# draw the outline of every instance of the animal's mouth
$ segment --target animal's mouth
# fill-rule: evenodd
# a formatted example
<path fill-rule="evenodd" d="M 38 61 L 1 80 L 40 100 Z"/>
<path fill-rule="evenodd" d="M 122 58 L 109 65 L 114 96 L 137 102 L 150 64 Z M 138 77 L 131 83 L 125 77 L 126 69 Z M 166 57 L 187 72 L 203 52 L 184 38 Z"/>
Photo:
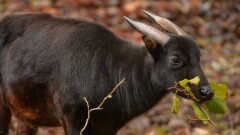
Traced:
<path fill-rule="evenodd" d="M 172 87 L 168 88 L 168 90 L 169 90 L 173 93 L 178 95 L 179 96 L 187 99 L 191 99 L 191 98 L 190 94 L 187 93 L 184 89 L 184 88 L 179 85 L 180 86 Z"/>

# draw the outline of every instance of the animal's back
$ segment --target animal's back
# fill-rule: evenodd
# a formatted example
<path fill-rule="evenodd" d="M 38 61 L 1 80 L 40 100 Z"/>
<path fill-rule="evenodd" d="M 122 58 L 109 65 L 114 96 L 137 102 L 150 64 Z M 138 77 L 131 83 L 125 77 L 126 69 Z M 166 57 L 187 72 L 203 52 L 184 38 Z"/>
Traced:
<path fill-rule="evenodd" d="M 89 94 L 90 92 L 86 90 L 97 90 L 96 85 L 90 83 L 98 83 L 96 81 L 103 83 L 109 83 L 109 87 L 111 85 L 108 78 L 102 74 L 107 74 L 106 64 L 103 63 L 109 55 L 113 56 L 119 49 L 123 43 L 123 42 L 112 33 L 99 25 L 83 21 L 56 18 L 46 14 L 19 14 L 6 17 L 0 23 L 0 46 L 2 47 L 1 54 L 1 83 L 3 87 L 1 94 L 2 93 L 15 116 L 23 120 L 35 125 L 55 126 L 59 124 L 57 117 L 59 115 L 56 109 L 56 103 L 60 96 L 64 95 L 64 100 L 67 102 L 81 102 L 82 98 L 80 97 Z M 97 89 L 108 89 L 110 90 L 108 86 L 102 84 L 102 88 Z M 65 92 L 64 90 L 69 90 L 69 92 Z"/>

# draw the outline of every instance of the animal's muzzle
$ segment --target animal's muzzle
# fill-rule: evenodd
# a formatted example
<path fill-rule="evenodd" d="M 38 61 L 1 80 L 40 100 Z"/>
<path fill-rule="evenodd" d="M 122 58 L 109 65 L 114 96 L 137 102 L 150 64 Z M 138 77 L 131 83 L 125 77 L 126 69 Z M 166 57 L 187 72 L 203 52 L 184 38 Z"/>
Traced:
<path fill-rule="evenodd" d="M 214 93 L 212 89 L 209 85 L 204 86 L 200 87 L 198 91 L 199 93 L 199 97 L 198 97 L 200 100 L 200 102 L 205 102 L 211 100 L 214 94 Z"/>

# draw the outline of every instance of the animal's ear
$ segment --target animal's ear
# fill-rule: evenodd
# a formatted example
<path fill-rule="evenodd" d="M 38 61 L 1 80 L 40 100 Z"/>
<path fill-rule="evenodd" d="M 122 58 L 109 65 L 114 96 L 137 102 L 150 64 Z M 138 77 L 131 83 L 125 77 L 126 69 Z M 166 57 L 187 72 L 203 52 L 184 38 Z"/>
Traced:
<path fill-rule="evenodd" d="M 161 48 L 163 47 L 156 42 L 156 41 L 149 37 L 145 35 L 142 36 L 142 40 L 143 40 L 148 51 L 153 57 L 155 60 L 157 57 L 157 52 L 158 52 L 160 48 Z"/>

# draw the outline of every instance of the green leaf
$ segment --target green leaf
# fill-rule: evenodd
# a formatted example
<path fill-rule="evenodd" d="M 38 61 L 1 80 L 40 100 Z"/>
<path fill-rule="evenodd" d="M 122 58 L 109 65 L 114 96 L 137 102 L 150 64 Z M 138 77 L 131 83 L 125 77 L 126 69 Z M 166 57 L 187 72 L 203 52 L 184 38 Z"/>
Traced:
<path fill-rule="evenodd" d="M 196 98 L 191 90 L 191 88 L 186 84 L 191 83 L 195 85 L 198 85 L 200 81 L 200 79 L 197 75 L 196 77 L 190 80 L 186 79 L 185 79 L 181 81 L 179 81 L 179 85 L 183 87 L 185 90 L 186 91 L 189 93 L 192 98 L 197 100 L 198 101 L 198 99 L 196 99 Z"/>
<path fill-rule="evenodd" d="M 208 118 L 203 111 L 204 108 L 202 106 L 202 109 L 201 109 L 199 105 L 197 103 L 193 102 L 193 106 L 192 104 L 194 111 L 195 114 L 199 120 L 204 120 L 203 122 L 204 124 L 208 124 L 208 120 L 207 122 L 206 119 L 208 119 Z"/>
<path fill-rule="evenodd" d="M 192 93 L 194 92 L 192 92 L 190 87 L 186 86 L 185 89 L 190 95 L 192 98 L 195 98 L 194 94 Z"/>
<path fill-rule="evenodd" d="M 213 100 L 208 101 L 206 104 L 208 111 L 213 113 L 216 114 L 223 114 L 227 112 L 228 110 L 227 102 L 226 99 L 224 99 L 214 95 L 215 96 L 211 99 Z"/>
<path fill-rule="evenodd" d="M 174 96 L 174 100 L 172 108 L 172 113 L 173 113 L 177 115 L 179 110 L 179 99 L 175 94 Z"/>
<path fill-rule="evenodd" d="M 112 98 L 112 95 L 108 95 L 107 98 Z"/>
<path fill-rule="evenodd" d="M 196 77 L 188 81 L 192 84 L 197 85 L 198 85 L 200 81 L 200 79 L 197 75 Z"/>
<path fill-rule="evenodd" d="M 160 134 L 166 134 L 168 130 L 169 129 L 165 126 L 160 126 L 162 127 L 157 127 L 156 130 L 157 133 Z"/>
<path fill-rule="evenodd" d="M 210 83 L 212 90 L 213 88 L 214 94 L 213 99 L 209 101 L 201 104 L 197 102 L 200 100 L 196 98 L 188 84 L 190 83 L 196 85 L 196 86 L 199 85 L 200 80 L 201 79 L 197 76 L 192 79 L 188 80 L 189 79 L 185 79 L 177 83 L 184 88 L 182 88 L 179 90 L 178 88 L 176 92 L 177 94 L 178 90 L 185 93 L 186 95 L 190 95 L 190 99 L 193 101 L 193 105 L 192 106 L 194 110 L 194 112 L 197 118 L 203 122 L 205 124 L 212 123 L 210 116 L 209 118 L 209 114 L 210 112 L 212 113 L 216 115 L 214 116 L 221 116 L 228 111 L 227 100 L 228 89 L 226 85 L 224 84 L 222 84 Z M 179 98 L 176 96 L 178 95 L 174 95 L 174 100 L 172 108 L 172 113 L 177 114 L 179 110 Z"/>
<path fill-rule="evenodd" d="M 187 79 L 183 79 L 185 80 L 179 81 L 180 86 L 185 87 L 186 87 L 187 83 L 189 83 L 189 80 Z"/>
<path fill-rule="evenodd" d="M 227 91 L 228 89 L 226 85 L 224 84 L 217 84 L 212 82 L 211 84 L 210 82 L 211 88 L 212 88 L 214 92 L 214 96 L 217 96 L 221 98 L 226 99 L 227 97 Z"/>

